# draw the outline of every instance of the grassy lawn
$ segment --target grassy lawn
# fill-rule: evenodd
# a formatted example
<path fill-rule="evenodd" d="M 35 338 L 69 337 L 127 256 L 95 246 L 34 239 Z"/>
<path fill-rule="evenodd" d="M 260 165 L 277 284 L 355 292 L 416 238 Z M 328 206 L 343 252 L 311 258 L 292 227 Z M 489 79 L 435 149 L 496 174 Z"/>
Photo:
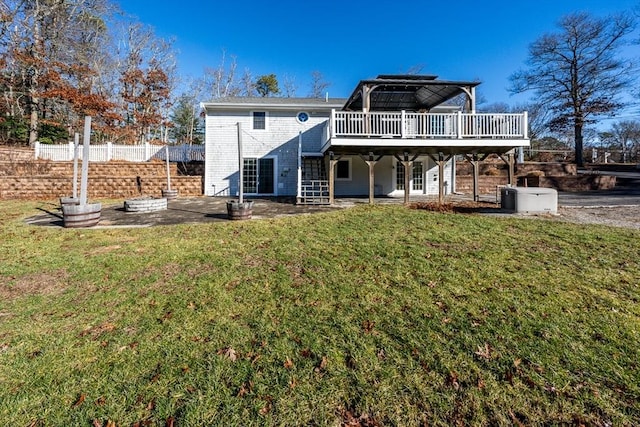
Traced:
<path fill-rule="evenodd" d="M 640 233 L 631 230 L 524 219 L 430 212 L 395 206 L 360 207 L 323 214 L 236 223 L 215 223 L 139 229 L 72 230 L 24 225 L 23 217 L 37 214 L 38 203 L 0 202 L 0 425 L 118 425 L 453 425 L 639 425 L 640 417 Z"/>

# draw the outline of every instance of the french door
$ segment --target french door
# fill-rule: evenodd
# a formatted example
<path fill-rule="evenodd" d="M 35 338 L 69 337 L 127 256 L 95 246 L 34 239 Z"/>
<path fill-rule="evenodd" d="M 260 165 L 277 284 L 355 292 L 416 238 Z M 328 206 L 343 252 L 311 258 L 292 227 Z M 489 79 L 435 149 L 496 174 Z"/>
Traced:
<path fill-rule="evenodd" d="M 274 175 L 275 171 L 275 158 L 243 158 L 243 180 L 244 192 L 252 194 L 260 194 L 269 195 L 275 193 L 275 179 Z"/>
<path fill-rule="evenodd" d="M 424 190 L 424 170 L 422 161 L 413 161 L 412 173 L 410 183 L 410 191 L 422 193 Z M 396 162 L 396 182 L 395 189 L 400 191 L 404 191 L 404 178 L 405 170 L 404 165 L 400 162 Z"/>

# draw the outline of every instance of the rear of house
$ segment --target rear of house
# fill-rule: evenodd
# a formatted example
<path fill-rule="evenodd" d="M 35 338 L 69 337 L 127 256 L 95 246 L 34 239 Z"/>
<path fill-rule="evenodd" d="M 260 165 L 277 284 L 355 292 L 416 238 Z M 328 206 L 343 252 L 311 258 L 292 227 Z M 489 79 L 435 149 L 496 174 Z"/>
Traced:
<path fill-rule="evenodd" d="M 342 107 L 345 99 L 275 98 L 225 98 L 204 104 L 206 115 L 206 137 L 204 194 L 212 196 L 236 196 L 238 192 L 238 137 L 242 138 L 244 192 L 249 195 L 274 196 L 296 196 L 298 189 L 298 173 L 300 154 L 314 158 L 322 158 L 321 149 L 323 141 L 323 132 L 332 109 Z M 319 178 L 325 178 L 322 174 L 325 169 L 307 162 L 307 167 L 317 166 L 317 170 L 310 169 L 308 174 L 314 173 Z"/>
<path fill-rule="evenodd" d="M 481 154 L 510 152 L 515 147 L 528 146 L 527 114 L 479 114 L 475 112 L 475 88 L 479 82 L 455 82 L 438 80 L 435 76 L 379 76 L 375 79 L 361 81 L 349 99 L 273 98 L 225 98 L 202 104 L 206 113 L 205 196 L 236 196 L 239 191 L 238 179 L 239 175 L 238 141 L 242 141 L 243 188 L 247 195 L 272 196 L 296 196 L 299 203 L 333 203 L 333 196 L 377 196 L 442 195 L 455 191 L 455 155 L 464 155 L 475 162 Z M 451 100 L 463 97 L 465 102 L 452 104 Z"/>

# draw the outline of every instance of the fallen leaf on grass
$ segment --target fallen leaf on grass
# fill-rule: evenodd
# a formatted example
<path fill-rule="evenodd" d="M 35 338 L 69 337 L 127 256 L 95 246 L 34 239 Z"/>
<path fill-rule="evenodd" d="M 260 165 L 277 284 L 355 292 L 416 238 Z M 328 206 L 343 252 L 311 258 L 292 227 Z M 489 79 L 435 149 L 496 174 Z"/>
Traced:
<path fill-rule="evenodd" d="M 237 397 L 243 397 L 253 391 L 253 387 L 254 385 L 252 381 L 248 381 L 250 382 L 244 382 L 241 386 L 237 394 Z"/>
<path fill-rule="evenodd" d="M 482 378 L 478 378 L 477 385 L 478 389 L 483 390 L 485 388 L 485 384 Z"/>
<path fill-rule="evenodd" d="M 265 398 L 266 402 L 264 406 L 259 410 L 260 415 L 264 416 L 268 414 L 272 409 L 272 400 L 271 396 L 266 396 Z"/>
<path fill-rule="evenodd" d="M 76 402 L 74 403 L 72 407 L 75 408 L 79 407 L 85 401 L 86 397 L 86 395 L 85 394 L 81 394 L 78 398 Z"/>
<path fill-rule="evenodd" d="M 294 365 L 294 364 L 290 358 L 287 358 L 283 364 L 285 369 L 291 369 Z"/>
<path fill-rule="evenodd" d="M 450 371 L 448 379 L 448 381 L 455 390 L 459 390 L 460 386 L 459 382 L 458 381 L 458 376 L 457 372 L 453 371 Z"/>
<path fill-rule="evenodd" d="M 165 425 L 167 427 L 174 427 L 174 421 L 175 421 L 173 417 L 171 416 L 167 418 Z"/>
<path fill-rule="evenodd" d="M 216 354 L 221 355 L 234 362 L 236 361 L 238 357 L 236 352 L 232 347 L 229 347 L 221 349 Z"/>
<path fill-rule="evenodd" d="M 486 344 L 485 342 L 484 346 L 478 346 L 478 350 L 473 354 L 475 354 L 481 358 L 486 360 L 490 360 L 492 357 L 492 349 L 487 342 Z"/>
<path fill-rule="evenodd" d="M 375 326 L 375 322 L 368 320 L 366 320 L 362 322 L 362 328 L 365 333 L 371 333 L 373 330 Z"/>
<path fill-rule="evenodd" d="M 321 372 L 325 370 L 328 363 L 328 360 L 326 356 L 323 356 L 320 362 L 316 368 L 315 367 L 315 372 Z"/>

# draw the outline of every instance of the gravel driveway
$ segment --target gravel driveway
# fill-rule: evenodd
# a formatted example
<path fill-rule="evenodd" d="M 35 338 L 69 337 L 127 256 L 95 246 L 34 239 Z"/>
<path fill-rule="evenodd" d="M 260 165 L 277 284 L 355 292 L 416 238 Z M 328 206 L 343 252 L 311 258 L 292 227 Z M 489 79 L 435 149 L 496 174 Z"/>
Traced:
<path fill-rule="evenodd" d="M 630 205 L 626 206 L 610 206 L 588 207 L 559 207 L 558 214 L 555 219 L 574 223 L 595 224 L 601 224 L 611 226 L 635 229 L 640 229 L 640 205 Z"/>

